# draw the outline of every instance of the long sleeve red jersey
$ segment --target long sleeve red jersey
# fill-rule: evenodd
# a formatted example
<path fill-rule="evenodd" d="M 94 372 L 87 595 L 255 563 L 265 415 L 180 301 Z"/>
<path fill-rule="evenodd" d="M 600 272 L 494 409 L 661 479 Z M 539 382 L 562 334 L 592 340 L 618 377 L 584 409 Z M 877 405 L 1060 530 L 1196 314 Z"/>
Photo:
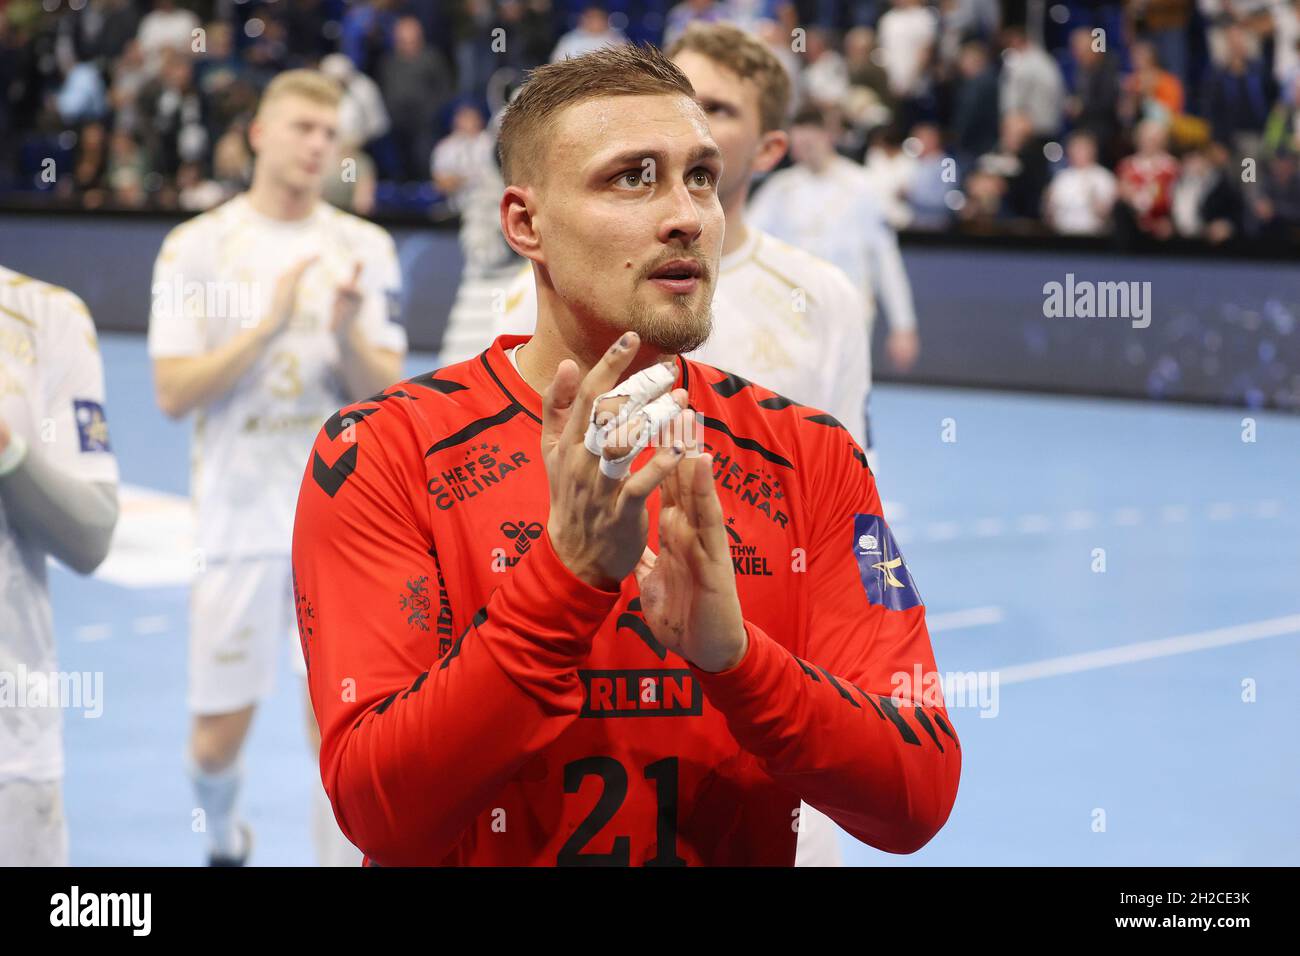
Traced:
<path fill-rule="evenodd" d="M 678 358 L 678 381 L 704 424 L 702 449 L 711 452 L 750 646 L 741 662 L 723 673 L 704 673 L 658 643 L 642 616 L 634 575 L 613 592 L 586 585 L 557 558 L 547 534 L 549 488 L 540 450 L 542 398 L 523 381 L 504 352 L 529 337 L 504 334 L 476 358 L 412 379 L 337 412 L 319 433 L 301 488 L 293 541 L 294 585 L 310 692 L 321 731 L 321 773 L 340 826 L 371 862 L 383 865 L 792 865 L 801 798 L 874 847 L 905 854 L 923 846 L 945 822 L 955 799 L 961 763 L 959 743 L 942 698 L 919 594 L 891 536 L 863 453 L 836 419 L 710 366 Z M 657 551 L 658 492 L 649 498 L 650 546 Z M 656 450 L 647 447 L 633 465 L 640 468 Z"/>

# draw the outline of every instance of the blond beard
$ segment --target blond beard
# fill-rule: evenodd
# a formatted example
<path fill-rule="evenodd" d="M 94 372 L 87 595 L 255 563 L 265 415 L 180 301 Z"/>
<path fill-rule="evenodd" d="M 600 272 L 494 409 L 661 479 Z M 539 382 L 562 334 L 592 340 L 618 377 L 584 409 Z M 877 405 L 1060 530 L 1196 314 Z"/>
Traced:
<path fill-rule="evenodd" d="M 653 313 L 639 305 L 633 309 L 627 328 L 638 333 L 644 345 L 649 345 L 665 354 L 682 354 L 695 350 L 709 338 L 712 328 L 711 296 L 705 299 L 697 309 L 677 304 L 677 299 L 686 299 L 686 296 L 674 296 L 674 301 L 667 313 Z"/>

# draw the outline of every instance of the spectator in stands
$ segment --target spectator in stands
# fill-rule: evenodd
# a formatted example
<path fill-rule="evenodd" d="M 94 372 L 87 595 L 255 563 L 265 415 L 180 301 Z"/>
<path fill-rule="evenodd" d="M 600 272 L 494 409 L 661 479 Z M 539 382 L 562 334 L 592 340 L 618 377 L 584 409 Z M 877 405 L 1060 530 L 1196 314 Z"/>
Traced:
<path fill-rule="evenodd" d="M 1055 60 L 1037 43 L 1031 42 L 1022 26 L 1010 26 L 1003 30 L 1004 58 L 1000 88 L 1000 111 L 1004 117 L 1011 112 L 1028 116 L 1034 136 L 1046 139 L 1054 137 L 1061 129 L 1064 111 L 1065 89 L 1062 74 Z"/>
<path fill-rule="evenodd" d="M 1278 0 L 1271 9 L 1272 18 L 1269 27 L 1273 40 L 1273 76 L 1277 88 L 1289 96 L 1296 76 L 1300 74 L 1300 0 Z"/>
<path fill-rule="evenodd" d="M 1105 49 L 1105 35 L 1095 36 L 1089 28 L 1079 28 L 1071 32 L 1069 39 L 1071 53 L 1075 66 L 1072 92 L 1065 102 L 1066 113 L 1075 129 L 1088 131 L 1092 136 L 1100 156 L 1109 162 L 1117 158 L 1119 131 L 1117 104 L 1120 97 L 1120 84 L 1116 57 Z"/>
<path fill-rule="evenodd" d="M 207 26 L 207 50 L 196 59 L 194 65 L 195 84 L 205 103 L 210 134 L 218 138 L 238 116 L 255 112 L 261 82 L 269 81 L 269 77 L 261 74 L 234 50 L 232 32 L 229 24 L 223 21 L 214 21 Z"/>
<path fill-rule="evenodd" d="M 997 35 L 1001 20 L 1000 0 L 942 0 L 939 4 L 940 20 L 940 32 L 938 61 L 942 66 L 945 73 L 950 74 L 955 67 L 965 40 L 976 38 L 990 40 Z"/>
<path fill-rule="evenodd" d="M 1078 130 L 1068 138 L 1066 151 L 1069 165 L 1054 176 L 1044 197 L 1044 218 L 1051 229 L 1060 234 L 1098 236 L 1108 231 L 1113 207 L 1117 197 L 1117 184 L 1114 174 L 1097 162 L 1098 149 L 1096 137 L 1090 131 Z"/>
<path fill-rule="evenodd" d="M 1292 79 L 1288 95 L 1280 96 L 1275 103 L 1265 123 L 1262 136 L 1261 153 L 1263 157 L 1268 158 L 1286 149 L 1300 128 L 1300 72 Z"/>
<path fill-rule="evenodd" d="M 339 46 L 341 53 L 349 59 L 357 71 L 374 76 L 382 56 L 391 48 L 392 32 L 396 19 L 395 8 L 399 0 L 358 0 L 347 7 L 342 20 Z"/>
<path fill-rule="evenodd" d="M 273 76 L 289 67 L 289 47 L 286 28 L 282 20 L 277 16 L 271 15 L 270 11 L 263 10 L 261 19 L 263 25 L 262 32 L 244 47 L 242 57 L 252 73 L 262 78 L 260 86 L 269 83 Z"/>
<path fill-rule="evenodd" d="M 823 27 L 809 27 L 806 36 L 806 49 L 802 79 L 802 92 L 807 99 L 824 108 L 838 108 L 848 90 L 848 73 L 844 58 L 834 48 L 828 33 Z"/>
<path fill-rule="evenodd" d="M 1038 219 L 1041 211 L 1041 199 L 1049 180 L 1049 165 L 1044 155 L 1042 139 L 1034 135 L 1032 120 L 1025 113 L 1009 112 L 1002 115 L 999 140 L 994 150 L 979 157 L 975 170 L 980 174 L 975 190 L 984 204 L 996 195 L 999 218 Z"/>
<path fill-rule="evenodd" d="M 691 22 L 717 22 L 730 19 L 730 11 L 726 3 L 715 0 L 684 0 L 670 9 L 666 18 L 662 48 L 667 49 L 681 36 Z"/>
<path fill-rule="evenodd" d="M 865 181 L 873 193 L 877 204 L 891 228 L 898 230 L 909 227 L 914 215 L 907 198 L 907 192 L 915 173 L 916 161 L 903 150 L 903 141 L 895 126 L 878 128 L 872 133 L 865 159 Z"/>
<path fill-rule="evenodd" d="M 82 15 L 62 21 L 60 27 L 66 24 L 70 28 L 76 55 L 79 59 L 96 62 L 101 68 L 107 68 L 113 59 L 122 53 L 127 43 L 137 36 L 141 17 L 132 0 L 92 0 Z"/>
<path fill-rule="evenodd" d="M 357 142 L 368 145 L 389 131 L 390 119 L 379 87 L 370 77 L 356 69 L 351 59 L 340 52 L 324 57 L 320 65 L 321 71 L 339 83 L 345 91 L 338 110 L 338 137 L 340 141 Z"/>
<path fill-rule="evenodd" d="M 457 80 L 457 95 L 470 96 L 476 95 L 484 89 L 495 67 L 495 54 L 493 50 L 492 32 L 498 25 L 491 0 L 453 0 L 456 37 L 455 53 Z"/>
<path fill-rule="evenodd" d="M 953 98 L 952 129 L 954 146 L 959 167 L 964 167 L 994 148 L 998 139 L 999 117 L 999 82 L 997 69 L 991 64 L 987 45 L 981 40 L 970 40 L 963 44 L 958 60 L 958 77 Z"/>
<path fill-rule="evenodd" d="M 904 188 L 904 197 L 911 211 L 910 228 L 935 231 L 946 229 L 952 219 L 952 210 L 948 204 L 948 196 L 957 187 L 956 166 L 943 148 L 941 129 L 933 123 L 922 123 L 913 128 L 910 139 L 904 143 L 904 152 L 914 156 L 914 163 L 909 180 Z"/>
<path fill-rule="evenodd" d="M 567 57 L 577 57 L 605 46 L 620 46 L 628 41 L 622 32 L 611 27 L 609 21 L 609 16 L 603 8 L 597 5 L 588 5 L 581 13 L 577 27 L 565 34 L 556 45 L 550 56 L 551 63 Z"/>
<path fill-rule="evenodd" d="M 188 211 L 202 211 L 215 207 L 229 196 L 219 183 L 214 180 L 204 177 L 202 164 L 195 162 L 186 162 L 181 165 L 176 177 L 177 204 L 180 209 Z"/>
<path fill-rule="evenodd" d="M 801 98 L 801 85 L 802 55 L 794 52 L 792 42 L 793 30 L 798 27 L 798 15 L 793 3 L 779 3 L 775 10 L 775 19 L 760 19 L 756 27 L 756 34 L 779 60 L 790 76 L 792 87 L 792 104 L 797 104 Z"/>
<path fill-rule="evenodd" d="M 1243 221 L 1243 199 L 1231 166 L 1232 159 L 1227 149 L 1220 143 L 1211 143 L 1202 149 L 1192 150 L 1183 157 L 1180 175 L 1173 188 L 1171 211 L 1172 220 L 1179 235 L 1191 238 L 1203 238 L 1212 243 L 1224 242 L 1241 232 Z"/>
<path fill-rule="evenodd" d="M 894 104 L 887 73 L 880 62 L 884 58 L 876 46 L 876 32 L 869 27 L 861 26 L 849 29 L 844 38 L 844 59 L 851 96 L 856 89 L 870 91 L 872 101 L 886 112 L 877 114 L 878 118 L 872 125 L 879 125 L 891 121 Z"/>
<path fill-rule="evenodd" d="M 452 94 L 453 84 L 448 66 L 440 52 L 426 45 L 423 28 L 416 17 L 406 16 L 396 22 L 393 35 L 393 50 L 381 61 L 380 84 L 392 124 L 392 131 L 400 157 L 402 178 L 415 181 L 423 175 L 433 145 L 435 118 Z"/>
<path fill-rule="evenodd" d="M 1126 238 L 1135 229 L 1150 236 L 1163 239 L 1172 235 L 1171 208 L 1173 185 L 1179 174 L 1179 163 L 1167 150 L 1167 127 L 1158 120 L 1148 119 L 1139 123 L 1135 131 L 1136 152 L 1121 161 L 1117 170 L 1120 201 L 1116 208 L 1117 226 Z"/>
<path fill-rule="evenodd" d="M 77 150 L 72 179 L 61 179 L 57 187 L 61 195 L 74 194 L 82 198 L 84 208 L 94 208 L 103 204 L 108 162 L 106 129 L 102 123 L 93 122 L 85 124 L 78 136 Z"/>
<path fill-rule="evenodd" d="M 317 62 L 335 49 L 335 45 L 326 34 L 326 23 L 330 20 L 324 10 L 322 0 L 280 0 L 283 19 L 287 32 L 288 52 L 293 66 L 302 66 Z"/>
<path fill-rule="evenodd" d="M 61 122 L 67 126 L 75 126 L 87 121 L 103 119 L 107 111 L 107 98 L 100 70 L 92 62 L 74 62 L 67 71 L 66 76 L 57 96 L 57 109 Z"/>
<path fill-rule="evenodd" d="M 1130 123 L 1146 119 L 1154 119 L 1168 125 L 1184 111 L 1185 96 L 1182 82 L 1174 74 L 1163 69 L 1154 45 L 1143 41 L 1134 44 L 1130 51 L 1133 68 L 1131 73 L 1124 78 L 1120 110 L 1122 116 Z"/>
<path fill-rule="evenodd" d="M 1228 145 L 1240 155 L 1256 154 L 1261 131 L 1267 119 L 1272 98 L 1269 81 L 1262 63 L 1251 55 L 1246 30 L 1238 24 L 1232 24 L 1224 29 L 1225 60 L 1222 65 L 1211 70 L 1207 78 L 1204 97 L 1204 113 L 1210 123 L 1215 139 Z"/>
<path fill-rule="evenodd" d="M 247 140 L 247 120 L 242 118 L 231 125 L 218 140 L 213 153 L 213 177 L 220 184 L 227 195 L 233 195 L 247 188 L 251 181 L 252 155 Z"/>
<path fill-rule="evenodd" d="M 1267 15 L 1268 10 L 1278 0 L 1197 0 L 1202 19 L 1206 25 L 1206 39 L 1212 65 L 1224 65 L 1228 59 L 1228 31 L 1232 26 L 1246 22 L 1254 22 Z M 1254 59 L 1261 54 L 1261 45 L 1257 35 L 1252 29 L 1243 37 L 1248 49 L 1248 59 Z"/>
<path fill-rule="evenodd" d="M 163 54 L 167 51 L 191 53 L 195 32 L 202 24 L 197 15 L 189 10 L 178 8 L 173 0 L 153 0 L 152 9 L 140 22 L 137 38 L 147 69 L 152 73 L 161 68 Z"/>
<path fill-rule="evenodd" d="M 494 167 L 492 135 L 485 130 L 484 119 L 478 108 L 470 104 L 462 104 L 455 110 L 452 132 L 438 143 L 431 158 L 431 174 L 435 186 L 446 198 L 448 210 L 454 212 L 459 211 L 463 194 L 467 194 L 479 177 L 489 167 Z"/>
<path fill-rule="evenodd" d="M 919 0 L 892 0 L 892 8 L 881 16 L 878 24 L 879 46 L 891 91 L 898 102 L 896 124 L 908 128 L 925 108 L 924 101 L 931 91 L 928 69 L 934 55 L 938 37 L 938 24 L 933 11 Z"/>
<path fill-rule="evenodd" d="M 139 129 L 141 123 L 137 106 L 140 94 L 150 78 L 146 65 L 143 51 L 137 39 L 131 39 L 126 45 L 121 56 L 114 65 L 109 93 L 109 101 L 117 126 L 131 130 Z"/>
<path fill-rule="evenodd" d="M 549 0 L 534 0 L 530 3 L 520 0 L 501 0 L 498 9 L 502 28 L 506 31 L 507 39 L 506 48 L 499 56 L 501 65 L 521 72 L 547 62 L 553 43 Z"/>
<path fill-rule="evenodd" d="M 112 135 L 107 181 L 113 203 L 128 208 L 139 208 L 144 206 L 146 201 L 145 182 L 151 174 L 144 152 L 131 133 L 125 130 L 117 130 Z"/>
<path fill-rule="evenodd" d="M 193 62 L 188 52 L 164 49 L 158 76 L 141 91 L 139 104 L 142 116 L 149 117 L 141 130 L 142 142 L 152 159 L 153 168 L 166 177 L 173 177 L 184 161 L 206 161 L 210 149 L 209 135 L 205 123 L 205 105 L 193 83 Z"/>
<path fill-rule="evenodd" d="M 1151 44 L 1159 60 L 1180 83 L 1185 83 L 1187 75 L 1189 27 L 1192 9 L 1192 0 L 1130 0 L 1124 7 L 1126 25 L 1130 35 L 1142 37 Z"/>
<path fill-rule="evenodd" d="M 1253 204 L 1253 210 L 1258 221 L 1260 234 L 1269 239 L 1295 241 L 1300 230 L 1300 162 L 1297 158 L 1297 148 L 1300 144 L 1293 142 L 1291 148 L 1276 155 L 1265 164 L 1260 180 L 1258 193 Z"/>

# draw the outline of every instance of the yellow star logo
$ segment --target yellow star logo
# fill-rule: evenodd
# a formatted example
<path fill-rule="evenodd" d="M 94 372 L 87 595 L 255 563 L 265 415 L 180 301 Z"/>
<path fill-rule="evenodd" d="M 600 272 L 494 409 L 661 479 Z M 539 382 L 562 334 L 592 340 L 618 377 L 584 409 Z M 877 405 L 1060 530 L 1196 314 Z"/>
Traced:
<path fill-rule="evenodd" d="M 872 565 L 873 569 L 878 569 L 884 572 L 886 583 L 890 586 L 899 588 L 903 588 L 904 584 L 893 574 L 893 569 L 902 565 L 903 561 L 902 557 L 897 557 L 891 560 L 879 562 Z"/>

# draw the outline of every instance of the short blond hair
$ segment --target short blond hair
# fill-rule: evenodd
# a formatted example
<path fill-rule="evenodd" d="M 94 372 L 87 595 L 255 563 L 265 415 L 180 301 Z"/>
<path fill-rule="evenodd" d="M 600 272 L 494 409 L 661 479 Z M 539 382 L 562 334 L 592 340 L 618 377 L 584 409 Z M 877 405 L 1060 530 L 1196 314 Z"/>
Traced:
<path fill-rule="evenodd" d="M 667 56 L 674 58 L 683 51 L 691 51 L 706 57 L 743 79 L 754 81 L 759 92 L 760 132 L 765 133 L 782 128 L 789 111 L 791 96 L 791 80 L 785 68 L 770 49 L 759 39 L 730 24 L 692 22 L 683 34 L 667 49 Z"/>
<path fill-rule="evenodd" d="M 498 138 L 498 149 L 504 182 L 509 185 L 538 180 L 542 161 L 545 157 L 546 133 L 553 129 L 556 118 L 565 108 L 596 98 L 620 96 L 681 94 L 694 100 L 695 91 L 682 71 L 659 50 L 647 44 L 602 47 L 575 58 L 567 58 L 533 69 L 503 113 Z"/>
<path fill-rule="evenodd" d="M 263 92 L 258 105 L 257 114 L 262 114 L 270 104 L 280 99 L 291 96 L 302 98 L 321 105 L 337 108 L 342 100 L 343 90 L 339 83 L 318 70 L 302 68 L 283 71 L 274 77 Z"/>

